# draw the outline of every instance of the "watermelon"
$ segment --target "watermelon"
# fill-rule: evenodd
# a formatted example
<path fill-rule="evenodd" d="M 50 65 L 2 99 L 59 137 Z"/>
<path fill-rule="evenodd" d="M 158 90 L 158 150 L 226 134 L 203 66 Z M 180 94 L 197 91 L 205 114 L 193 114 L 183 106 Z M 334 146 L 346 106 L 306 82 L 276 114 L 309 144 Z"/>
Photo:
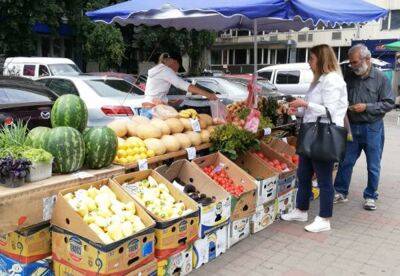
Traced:
<path fill-rule="evenodd" d="M 49 133 L 51 129 L 47 127 L 36 127 L 29 132 L 27 137 L 28 141 L 28 145 L 34 148 L 42 148 L 45 135 Z"/>
<path fill-rule="evenodd" d="M 85 150 L 86 154 L 85 161 L 85 166 L 86 166 L 92 169 L 98 169 L 109 166 L 115 158 L 117 152 L 118 142 L 117 136 L 113 130 L 107 127 L 96 127 L 85 130 L 84 134 Z"/>
<path fill-rule="evenodd" d="M 51 113 L 51 123 L 53 128 L 63 126 L 72 127 L 82 132 L 86 127 L 88 119 L 88 113 L 87 108 L 85 104 L 82 99 L 75 95 L 70 94 L 66 94 L 58 98 L 54 104 Z"/>
<path fill-rule="evenodd" d="M 57 173 L 70 173 L 79 170 L 83 166 L 85 158 L 85 146 L 83 138 L 80 132 L 75 129 L 71 127 L 56 127 L 46 134 L 43 144 L 43 148 L 47 151 L 53 155 L 54 159 L 53 167 L 53 171 Z"/>

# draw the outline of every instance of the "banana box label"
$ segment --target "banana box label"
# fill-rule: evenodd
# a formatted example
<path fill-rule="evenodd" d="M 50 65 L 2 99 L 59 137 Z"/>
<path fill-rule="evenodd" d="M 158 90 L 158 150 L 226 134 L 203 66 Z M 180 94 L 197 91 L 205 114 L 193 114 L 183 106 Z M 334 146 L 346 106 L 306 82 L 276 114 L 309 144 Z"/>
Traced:
<path fill-rule="evenodd" d="M 285 193 L 279 196 L 278 198 L 278 202 L 277 217 L 279 217 L 283 214 L 286 214 L 293 210 L 295 205 L 293 194 L 294 190 L 290 190 Z"/>
<path fill-rule="evenodd" d="M 162 260 L 158 260 L 158 269 L 157 276 L 166 276 L 179 275 L 181 276 L 189 274 L 193 270 L 192 265 L 193 261 L 193 257 L 192 246 L 189 246 L 187 249 L 172 256 L 166 259 Z"/>
<path fill-rule="evenodd" d="M 256 212 L 251 218 L 251 233 L 253 234 L 258 232 L 264 229 L 273 223 L 276 217 L 277 204 L 277 200 L 274 200 L 274 201 L 267 203 L 257 207 Z"/>
<path fill-rule="evenodd" d="M 258 194 L 257 202 L 257 206 L 264 205 L 262 204 L 267 203 L 276 199 L 277 195 L 278 176 L 273 176 L 273 177 L 259 181 L 256 181 Z"/>
<path fill-rule="evenodd" d="M 46 259 L 44 260 L 38 260 L 27 264 L 21 263 L 7 256 L 0 254 L 0 275 L 15 276 L 52 276 L 54 275 L 51 268 L 50 261 Z"/>
<path fill-rule="evenodd" d="M 229 248 L 240 241 L 246 238 L 250 235 L 250 217 L 246 217 L 248 218 L 241 219 L 234 221 L 233 221 L 229 224 L 228 241 L 228 248 Z"/>
<path fill-rule="evenodd" d="M 231 212 L 231 201 L 229 197 L 228 199 L 218 202 L 212 204 L 208 206 L 200 207 L 200 222 L 199 237 L 203 237 L 219 228 L 220 227 L 229 223 L 230 216 Z"/>

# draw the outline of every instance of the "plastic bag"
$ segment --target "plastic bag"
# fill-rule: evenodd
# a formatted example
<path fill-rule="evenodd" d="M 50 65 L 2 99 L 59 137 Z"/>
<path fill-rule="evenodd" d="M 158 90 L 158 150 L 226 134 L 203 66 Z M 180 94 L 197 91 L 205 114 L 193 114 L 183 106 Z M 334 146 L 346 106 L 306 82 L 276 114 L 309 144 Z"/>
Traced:
<path fill-rule="evenodd" d="M 152 112 L 154 118 L 158 118 L 164 120 L 171 118 L 175 118 L 179 117 L 179 113 L 172 107 L 167 105 L 162 105 L 162 104 L 160 105 L 155 105 L 157 106 L 153 107 Z"/>
<path fill-rule="evenodd" d="M 210 103 L 211 112 L 213 120 L 213 123 L 218 124 L 222 124 L 226 123 L 227 112 L 226 107 L 223 103 L 217 100 L 218 101 L 212 101 L 208 102 Z"/>
<path fill-rule="evenodd" d="M 347 141 L 352 142 L 353 140 L 352 132 L 351 129 L 349 121 L 347 114 L 346 113 L 344 120 L 344 126 L 347 130 L 348 131 L 347 136 Z"/>
<path fill-rule="evenodd" d="M 260 121 L 260 119 L 259 119 L 261 114 L 260 111 L 259 111 L 255 109 L 251 109 L 251 111 L 246 120 L 246 123 L 244 128 L 248 131 L 253 133 L 257 133 Z"/>

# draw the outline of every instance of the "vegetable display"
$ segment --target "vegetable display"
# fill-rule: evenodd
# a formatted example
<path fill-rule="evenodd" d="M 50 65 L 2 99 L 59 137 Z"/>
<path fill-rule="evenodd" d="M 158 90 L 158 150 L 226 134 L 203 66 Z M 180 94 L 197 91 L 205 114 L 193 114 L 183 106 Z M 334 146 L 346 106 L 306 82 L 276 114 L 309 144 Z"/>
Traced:
<path fill-rule="evenodd" d="M 25 178 L 29 172 L 29 168 L 31 164 L 32 163 L 28 160 L 24 158 L 14 158 L 10 156 L 3 158 L 0 159 L 0 182 L 4 183 L 8 180 L 12 182 L 12 181 L 20 179 L 25 179 Z"/>
<path fill-rule="evenodd" d="M 46 134 L 48 134 L 51 129 L 47 127 L 36 127 L 29 132 L 27 137 L 28 141 L 27 143 L 34 148 L 42 148 L 43 146 L 44 139 Z"/>
<path fill-rule="evenodd" d="M 80 189 L 72 193 L 65 194 L 64 197 L 72 208 L 79 214 L 88 225 L 99 237 L 106 245 L 130 236 L 144 229 L 145 225 L 136 213 L 135 203 L 131 201 L 125 203 L 120 201 L 112 190 L 107 186 L 103 186 L 99 189 L 92 187 L 86 190 Z"/>
<path fill-rule="evenodd" d="M 203 172 L 204 172 L 214 180 L 214 181 L 228 192 L 233 195 L 237 197 L 239 197 L 244 191 L 244 186 L 240 184 L 235 184 L 233 180 L 232 180 L 224 169 L 219 167 L 219 166 L 216 167 L 211 165 L 204 168 L 203 167 Z"/>
<path fill-rule="evenodd" d="M 173 181 L 174 183 L 178 183 L 180 185 L 184 187 L 183 190 L 188 196 L 199 204 L 200 204 L 204 207 L 209 205 L 215 202 L 216 200 L 215 196 L 209 197 L 204 193 L 200 193 L 196 188 L 196 187 L 190 184 L 184 184 L 181 179 L 177 178 L 176 177 Z"/>
<path fill-rule="evenodd" d="M 261 158 L 264 162 L 268 163 L 269 165 L 275 169 L 280 172 L 283 172 L 288 170 L 288 166 L 287 163 L 281 162 L 279 160 L 275 159 L 270 159 L 267 157 L 261 152 L 256 152 L 256 155 Z"/>

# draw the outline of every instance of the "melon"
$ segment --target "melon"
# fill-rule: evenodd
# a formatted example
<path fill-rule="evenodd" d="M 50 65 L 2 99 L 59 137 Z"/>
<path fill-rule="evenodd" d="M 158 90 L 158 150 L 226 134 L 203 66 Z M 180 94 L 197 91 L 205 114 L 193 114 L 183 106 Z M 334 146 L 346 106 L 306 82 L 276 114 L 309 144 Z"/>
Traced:
<path fill-rule="evenodd" d="M 212 117 L 210 115 L 206 114 L 198 114 L 198 118 L 206 123 L 207 126 L 205 127 L 212 125 L 213 123 Z"/>
<path fill-rule="evenodd" d="M 184 128 L 184 130 L 188 131 L 192 131 L 193 129 L 190 119 L 186 118 L 181 118 L 179 119 L 182 124 L 183 124 Z"/>
<path fill-rule="evenodd" d="M 162 136 L 161 140 L 165 146 L 167 151 L 168 152 L 174 152 L 179 150 L 181 146 L 177 138 L 172 135 L 165 135 L 163 136 Z"/>
<path fill-rule="evenodd" d="M 164 154 L 167 150 L 164 144 L 160 139 L 153 138 L 149 138 L 143 141 L 145 143 L 148 150 L 150 150 L 154 151 L 155 155 L 160 155 Z"/>
<path fill-rule="evenodd" d="M 161 138 L 162 134 L 161 130 L 157 128 L 150 124 L 139 124 L 136 128 L 136 133 L 138 137 L 142 139 L 155 138 Z"/>
<path fill-rule="evenodd" d="M 165 121 L 169 127 L 171 131 L 171 133 L 182 133 L 184 129 L 184 127 L 180 120 L 176 118 L 170 118 L 166 120 Z"/>
<path fill-rule="evenodd" d="M 180 144 L 180 148 L 185 149 L 191 147 L 191 141 L 187 135 L 182 133 L 177 133 L 172 135 L 177 138 L 177 139 Z"/>
<path fill-rule="evenodd" d="M 52 154 L 54 158 L 53 167 L 53 172 L 60 173 L 70 173 L 79 170 L 83 166 L 85 159 L 85 144 L 82 136 L 80 132 L 74 128 L 70 127 L 57 127 L 52 129 L 45 136 L 43 144 L 43 148 L 47 151 Z"/>
<path fill-rule="evenodd" d="M 139 124 L 146 124 L 150 123 L 150 119 L 146 117 L 142 116 L 133 116 L 131 120 L 136 123 Z"/>
<path fill-rule="evenodd" d="M 121 138 L 127 136 L 125 135 L 129 132 L 128 131 L 126 124 L 127 123 L 126 120 L 115 120 L 113 121 L 107 125 L 107 126 L 115 132 L 117 136 Z"/>
<path fill-rule="evenodd" d="M 163 120 L 157 118 L 153 118 L 150 123 L 155 127 L 160 129 L 163 135 L 168 135 L 172 132 L 171 131 L 167 123 Z"/>
<path fill-rule="evenodd" d="M 81 132 L 84 131 L 87 125 L 88 117 L 88 112 L 87 108 L 85 104 L 81 98 L 75 95 L 70 94 L 66 94 L 58 98 L 55 102 L 52 108 L 51 113 L 51 123 L 53 128 L 62 126 L 71 127 L 76 129 Z"/>
<path fill-rule="evenodd" d="M 198 133 L 193 131 L 189 131 L 184 133 L 188 136 L 189 140 L 190 138 L 191 143 L 193 146 L 197 146 L 201 144 L 202 142 L 200 133 Z"/>
<path fill-rule="evenodd" d="M 136 133 L 136 128 L 138 124 L 132 121 L 127 121 L 126 123 L 127 135 L 130 136 L 134 136 L 138 135 Z"/>
<path fill-rule="evenodd" d="M 93 127 L 87 131 L 84 135 L 85 149 L 85 166 L 91 169 L 98 169 L 109 166 L 115 158 L 117 152 L 118 144 L 117 136 L 113 130 L 107 127 Z"/>
<path fill-rule="evenodd" d="M 34 128 L 28 133 L 27 138 L 28 145 L 34 148 L 42 148 L 45 135 L 49 133 L 51 129 L 47 127 L 37 127 L 35 128 Z"/>
<path fill-rule="evenodd" d="M 200 134 L 202 143 L 208 143 L 210 140 L 210 134 L 208 130 L 202 130 Z"/>

